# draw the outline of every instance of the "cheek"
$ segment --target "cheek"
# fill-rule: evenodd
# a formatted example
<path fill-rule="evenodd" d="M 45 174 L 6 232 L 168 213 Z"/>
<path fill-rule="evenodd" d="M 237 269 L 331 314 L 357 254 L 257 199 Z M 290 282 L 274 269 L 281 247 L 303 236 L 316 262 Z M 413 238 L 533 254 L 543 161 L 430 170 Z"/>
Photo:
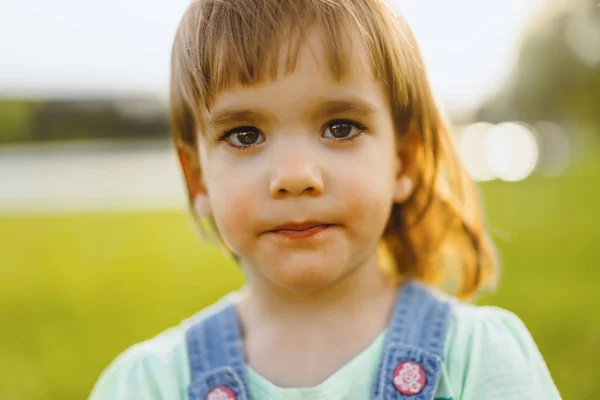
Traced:
<path fill-rule="evenodd" d="M 348 185 L 344 189 L 344 202 L 348 208 L 347 211 L 359 225 L 365 224 L 369 225 L 375 222 L 380 222 L 387 210 L 391 206 L 392 196 L 388 186 L 383 178 L 365 174 L 360 176 L 354 175 Z"/>
<path fill-rule="evenodd" d="M 354 166 L 346 169 L 343 178 L 338 181 L 343 182 L 342 193 L 343 204 L 347 207 L 346 211 L 356 222 L 357 226 L 385 225 L 393 200 L 393 168 L 390 157 L 384 156 L 386 150 L 380 149 L 370 149 L 363 158 L 360 164 L 353 164 Z M 379 157 L 372 156 L 377 153 Z"/>
<path fill-rule="evenodd" d="M 255 215 L 257 208 L 257 192 L 259 185 L 247 171 L 239 171 L 239 173 L 234 173 L 235 169 L 229 168 L 225 176 L 225 171 L 215 174 L 215 179 L 213 179 L 209 188 L 209 196 L 216 223 L 220 233 L 227 242 L 234 243 L 238 241 L 237 237 L 243 233 L 248 231 L 252 216 Z M 219 169 L 213 169 L 214 173 Z"/>

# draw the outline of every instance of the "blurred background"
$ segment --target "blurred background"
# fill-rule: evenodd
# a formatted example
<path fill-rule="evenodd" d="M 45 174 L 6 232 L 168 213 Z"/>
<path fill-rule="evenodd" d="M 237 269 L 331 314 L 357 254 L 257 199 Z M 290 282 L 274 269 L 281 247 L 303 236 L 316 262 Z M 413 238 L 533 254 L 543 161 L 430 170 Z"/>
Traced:
<path fill-rule="evenodd" d="M 167 90 L 171 41 L 187 1 L 106 0 L 101 2 L 0 0 L 0 399 L 85 399 L 104 368 L 125 348 L 171 327 L 242 283 L 240 272 L 216 249 L 200 243 L 186 212 L 183 184 L 169 137 Z M 468 1 L 398 0 L 419 41 L 434 91 L 455 127 L 456 145 L 471 176 L 478 181 L 485 206 L 487 224 L 501 257 L 502 275 L 497 292 L 479 297 L 478 304 L 494 304 L 516 312 L 526 323 L 544 355 L 556 383 L 565 399 L 600 399 L 600 304 L 598 300 L 600 245 L 598 200 L 600 192 L 600 6 L 597 0 L 538 0 Z"/>

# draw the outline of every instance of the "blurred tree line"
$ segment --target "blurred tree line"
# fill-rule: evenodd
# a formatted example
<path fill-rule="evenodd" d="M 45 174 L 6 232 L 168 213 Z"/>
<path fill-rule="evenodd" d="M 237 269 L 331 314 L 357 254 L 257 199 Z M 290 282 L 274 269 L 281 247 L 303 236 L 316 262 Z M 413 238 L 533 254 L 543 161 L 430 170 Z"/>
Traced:
<path fill-rule="evenodd" d="M 566 127 L 571 135 L 600 138 L 600 6 L 597 0 L 554 0 L 553 4 L 547 7 L 531 25 L 520 49 L 517 64 L 507 84 L 479 108 L 474 120 L 497 123 L 512 120 L 532 123 L 542 120 L 556 121 Z M 43 141 L 95 138 L 138 138 L 167 137 L 169 132 L 167 106 L 150 100 L 109 101 L 82 100 L 62 101 L 16 101 L 0 99 L 0 144 L 27 141 Z"/>
<path fill-rule="evenodd" d="M 570 133 L 600 137 L 600 6 L 597 0 L 555 0 L 554 6 L 546 8 L 531 25 L 531 29 L 526 34 L 518 55 L 517 64 L 507 85 L 481 107 L 476 119 L 498 123 L 507 120 L 518 120 L 531 123 L 542 120 L 558 121 L 569 128 Z"/>
<path fill-rule="evenodd" d="M 97 138 L 113 139 L 128 138 L 167 138 L 169 134 L 169 125 L 166 105 L 149 99 L 111 100 L 63 100 L 43 101 L 11 100 L 5 99 L 0 101 L 0 144 L 33 141 L 50 141 Z"/>

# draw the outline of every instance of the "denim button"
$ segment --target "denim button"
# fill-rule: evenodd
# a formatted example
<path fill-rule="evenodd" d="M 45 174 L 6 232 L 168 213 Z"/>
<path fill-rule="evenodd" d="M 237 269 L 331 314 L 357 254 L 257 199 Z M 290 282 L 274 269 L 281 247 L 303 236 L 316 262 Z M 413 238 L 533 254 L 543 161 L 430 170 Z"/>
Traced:
<path fill-rule="evenodd" d="M 232 391 L 228 388 L 224 386 L 219 386 L 211 390 L 209 394 L 207 395 L 206 400 L 236 400 L 237 398 L 233 391 Z"/>
<path fill-rule="evenodd" d="M 426 375 L 422 366 L 417 363 L 408 361 L 399 364 L 394 371 L 393 376 L 393 383 L 396 389 L 401 393 L 405 395 L 415 395 L 421 393 L 426 384 Z"/>

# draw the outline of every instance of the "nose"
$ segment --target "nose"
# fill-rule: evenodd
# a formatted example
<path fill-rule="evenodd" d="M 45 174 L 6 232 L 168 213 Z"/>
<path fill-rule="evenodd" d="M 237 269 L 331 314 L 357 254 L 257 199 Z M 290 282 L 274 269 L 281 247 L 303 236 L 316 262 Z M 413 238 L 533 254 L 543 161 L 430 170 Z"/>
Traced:
<path fill-rule="evenodd" d="M 306 193 L 312 196 L 318 196 L 322 194 L 324 190 L 324 184 L 320 168 L 305 152 L 295 152 L 284 157 L 272 165 L 272 176 L 270 184 L 270 193 L 272 198 L 281 198 L 287 196 L 299 196 Z"/>

